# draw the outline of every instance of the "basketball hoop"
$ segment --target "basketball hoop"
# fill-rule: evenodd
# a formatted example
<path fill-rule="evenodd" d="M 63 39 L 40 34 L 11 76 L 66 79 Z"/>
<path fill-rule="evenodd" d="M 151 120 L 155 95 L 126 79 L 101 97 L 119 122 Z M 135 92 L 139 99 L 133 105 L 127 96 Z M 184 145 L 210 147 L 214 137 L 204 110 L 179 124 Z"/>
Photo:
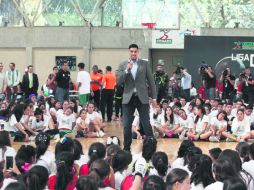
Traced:
<path fill-rule="evenodd" d="M 156 23 L 153 23 L 148 22 L 144 23 L 141 23 L 143 27 L 144 26 L 147 27 L 149 29 L 153 29 L 156 25 Z"/>

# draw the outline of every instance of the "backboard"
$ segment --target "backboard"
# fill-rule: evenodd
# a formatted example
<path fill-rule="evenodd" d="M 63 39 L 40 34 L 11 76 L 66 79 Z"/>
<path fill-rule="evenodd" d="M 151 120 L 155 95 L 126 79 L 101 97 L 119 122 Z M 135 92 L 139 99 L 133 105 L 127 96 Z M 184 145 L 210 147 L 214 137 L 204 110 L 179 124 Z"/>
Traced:
<path fill-rule="evenodd" d="M 140 29 L 145 28 L 170 29 L 179 29 L 179 4 L 178 0 L 122 0 L 123 27 L 124 28 L 135 28 Z M 151 27 L 150 27 L 146 25 L 145 26 L 141 23 L 155 23 L 157 24 Z"/>

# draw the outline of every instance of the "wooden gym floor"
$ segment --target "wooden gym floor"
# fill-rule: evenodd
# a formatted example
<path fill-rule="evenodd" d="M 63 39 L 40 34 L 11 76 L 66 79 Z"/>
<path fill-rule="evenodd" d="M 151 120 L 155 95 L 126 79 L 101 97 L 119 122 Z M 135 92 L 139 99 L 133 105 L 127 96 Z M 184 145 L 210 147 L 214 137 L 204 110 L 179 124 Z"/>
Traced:
<path fill-rule="evenodd" d="M 81 138 L 79 139 L 83 147 L 83 150 L 85 154 L 87 154 L 90 144 L 94 142 L 100 142 L 105 143 L 106 137 L 112 135 L 117 136 L 119 137 L 121 141 L 121 146 L 123 142 L 123 127 L 120 121 L 112 121 L 111 123 L 107 123 L 107 127 L 105 130 L 106 136 L 103 138 Z M 165 151 L 168 156 L 171 163 L 177 156 L 177 152 L 181 142 L 179 139 L 158 139 L 157 151 Z M 224 150 L 225 149 L 235 149 L 237 143 L 233 142 L 222 142 L 218 143 L 204 142 L 195 142 L 196 146 L 200 147 L 205 154 L 208 154 L 209 149 L 217 147 L 219 147 Z M 140 140 L 133 140 L 132 147 L 132 153 L 136 154 L 137 153 L 141 152 L 142 146 L 142 141 Z M 34 142 L 24 143 L 13 142 L 13 147 L 14 147 L 16 151 L 22 144 L 29 144 L 34 145 Z M 56 142 L 52 140 L 49 148 L 53 153 L 55 146 Z"/>

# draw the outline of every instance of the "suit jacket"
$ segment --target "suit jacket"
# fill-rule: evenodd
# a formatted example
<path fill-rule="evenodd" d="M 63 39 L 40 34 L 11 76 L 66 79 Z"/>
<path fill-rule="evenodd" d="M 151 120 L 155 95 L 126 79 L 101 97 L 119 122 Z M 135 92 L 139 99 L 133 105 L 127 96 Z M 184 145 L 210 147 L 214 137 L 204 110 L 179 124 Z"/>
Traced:
<path fill-rule="evenodd" d="M 151 92 L 151 97 L 155 100 L 157 95 L 156 92 L 156 88 L 153 76 L 149 65 L 148 62 L 140 59 L 138 59 L 138 64 L 137 62 L 138 67 L 137 69 L 136 78 L 134 79 L 130 71 L 126 73 L 126 67 L 128 63 L 128 61 L 126 61 L 120 64 L 118 69 L 117 78 L 117 84 L 119 85 L 124 84 L 123 100 L 122 101 L 123 104 L 128 104 L 134 92 L 134 88 L 136 88 L 136 92 L 139 99 L 143 104 L 148 104 L 149 100 L 148 87 Z"/>
<path fill-rule="evenodd" d="M 28 73 L 27 73 L 23 75 L 22 86 L 23 91 L 25 92 L 29 90 L 29 78 Z M 37 74 L 33 73 L 33 88 L 32 86 L 33 91 L 37 92 L 39 84 L 38 78 Z"/>

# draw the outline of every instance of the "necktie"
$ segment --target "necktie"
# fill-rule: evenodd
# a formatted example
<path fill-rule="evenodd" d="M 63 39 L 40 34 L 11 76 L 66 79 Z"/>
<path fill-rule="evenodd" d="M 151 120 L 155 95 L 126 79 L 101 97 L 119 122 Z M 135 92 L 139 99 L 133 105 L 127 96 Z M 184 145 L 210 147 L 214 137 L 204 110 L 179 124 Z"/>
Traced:
<path fill-rule="evenodd" d="M 29 88 L 32 88 L 33 86 L 33 78 L 31 73 L 29 73 Z"/>
<path fill-rule="evenodd" d="M 15 85 L 14 84 L 14 71 L 10 71 L 12 72 L 12 81 L 11 86 Z"/>

